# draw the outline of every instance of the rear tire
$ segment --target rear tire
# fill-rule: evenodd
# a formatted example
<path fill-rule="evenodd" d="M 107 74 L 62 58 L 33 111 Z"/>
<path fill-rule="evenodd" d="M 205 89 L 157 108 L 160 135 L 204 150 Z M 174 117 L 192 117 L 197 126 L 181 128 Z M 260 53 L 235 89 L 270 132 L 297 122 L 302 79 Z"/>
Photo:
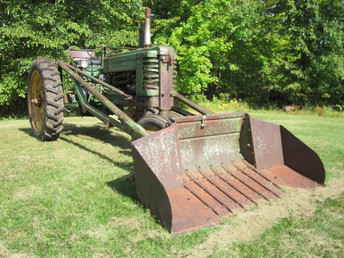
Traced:
<path fill-rule="evenodd" d="M 63 92 L 60 75 L 56 64 L 48 58 L 39 58 L 33 64 L 29 75 L 28 84 L 28 111 L 32 130 L 34 135 L 43 141 L 47 141 L 56 140 L 63 129 L 64 109 L 63 96 Z"/>
<path fill-rule="evenodd" d="M 138 122 L 143 128 L 150 132 L 153 132 L 158 131 L 169 126 L 170 124 L 170 122 L 166 119 L 158 115 L 154 114 L 148 114 L 141 118 Z"/>

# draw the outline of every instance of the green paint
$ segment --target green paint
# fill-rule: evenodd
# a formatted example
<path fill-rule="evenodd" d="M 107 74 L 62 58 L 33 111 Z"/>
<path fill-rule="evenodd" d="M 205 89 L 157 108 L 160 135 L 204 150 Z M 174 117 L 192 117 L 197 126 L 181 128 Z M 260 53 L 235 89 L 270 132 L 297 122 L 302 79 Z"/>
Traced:
<path fill-rule="evenodd" d="M 102 69 L 102 65 L 89 65 L 89 66 L 83 69 L 82 70 L 86 73 L 97 78 L 98 78 L 101 73 Z"/>
<path fill-rule="evenodd" d="M 136 96 L 146 96 L 150 97 L 159 95 L 159 89 L 147 89 L 145 86 L 145 78 L 144 74 L 149 72 L 150 73 L 154 72 L 159 76 L 159 67 L 158 60 L 159 56 L 163 51 L 161 47 L 155 47 L 151 48 L 145 48 L 136 50 L 121 54 L 111 56 L 104 58 L 104 67 L 103 69 L 104 73 L 108 73 L 130 71 L 136 71 Z M 150 63 L 146 58 L 154 58 Z M 160 78 L 157 79 L 157 85 L 161 84 L 160 83 Z"/>
<path fill-rule="evenodd" d="M 138 56 L 147 57 L 158 57 L 158 56 L 160 52 L 160 48 L 159 47 L 155 47 L 153 48 L 148 48 L 140 49 L 121 54 L 110 56 L 105 58 L 104 61 L 104 72 L 107 73 L 112 72 L 131 71 L 135 71 L 137 68 L 137 60 Z"/>
<path fill-rule="evenodd" d="M 107 100 L 103 102 L 99 99 L 100 102 L 102 103 L 119 118 L 122 123 L 119 123 L 110 117 L 95 108 L 88 103 L 80 85 L 79 86 L 77 82 L 75 85 L 75 91 L 79 99 L 81 105 L 86 107 L 91 113 L 99 119 L 105 122 L 110 122 L 125 131 L 133 137 L 133 139 L 137 139 L 144 136 L 148 135 L 148 132 L 141 126 L 132 120 L 128 117 L 130 119 L 124 119 L 119 113 L 119 112 L 123 112 L 115 106 L 111 101 Z"/>
<path fill-rule="evenodd" d="M 95 116 L 99 119 L 105 122 L 107 122 L 111 120 L 112 119 L 102 112 L 98 110 L 89 104 L 86 100 L 86 98 L 83 91 L 82 92 L 81 86 L 76 83 L 75 86 L 75 91 L 78 97 L 79 103 L 86 108 L 90 110 L 93 114 Z"/>

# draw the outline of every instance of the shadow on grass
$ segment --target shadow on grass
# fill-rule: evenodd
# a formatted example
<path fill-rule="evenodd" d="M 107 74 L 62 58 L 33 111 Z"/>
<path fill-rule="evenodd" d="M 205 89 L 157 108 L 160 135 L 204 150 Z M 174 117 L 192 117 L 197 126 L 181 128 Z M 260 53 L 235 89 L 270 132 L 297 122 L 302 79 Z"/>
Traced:
<path fill-rule="evenodd" d="M 138 198 L 136 192 L 135 181 L 134 174 L 129 174 L 106 183 L 108 187 L 109 187 L 115 192 L 117 192 L 125 196 L 127 196 L 134 200 L 134 201 L 138 201 Z"/>
<path fill-rule="evenodd" d="M 92 137 L 105 143 L 108 143 L 116 147 L 119 147 L 123 149 L 127 149 L 131 147 L 130 144 L 130 140 L 127 138 L 123 136 L 118 135 L 114 135 L 111 133 L 111 129 L 108 129 L 97 125 L 89 127 L 89 126 L 85 127 L 81 127 L 73 124 L 67 123 L 64 126 L 63 134 L 66 135 L 71 135 L 75 136 L 82 135 L 86 135 Z"/>
<path fill-rule="evenodd" d="M 78 147 L 79 148 L 86 151 L 98 156 L 98 157 L 107 161 L 111 163 L 116 166 L 128 171 L 130 173 L 132 173 L 133 169 L 133 165 L 132 162 L 116 162 L 115 159 L 109 157 L 104 154 L 97 151 L 91 149 L 81 144 L 67 138 L 63 136 L 60 136 L 59 139 Z M 127 151 L 125 154 L 129 155 L 131 151 Z"/>
<path fill-rule="evenodd" d="M 19 128 L 19 130 L 23 132 L 32 137 L 36 137 L 35 136 L 33 133 L 31 128 Z"/>
<path fill-rule="evenodd" d="M 133 162 L 120 162 L 116 161 L 116 157 L 111 158 L 103 153 L 93 150 L 86 146 L 76 141 L 70 139 L 64 136 L 72 135 L 75 136 L 82 135 L 86 135 L 92 137 L 105 143 L 107 143 L 120 148 L 120 153 L 131 156 L 131 147 L 130 140 L 124 136 L 116 135 L 111 134 L 110 130 L 96 125 L 94 126 L 81 127 L 76 125 L 67 123 L 68 124 L 64 124 L 64 129 L 63 134 L 60 135 L 59 139 L 67 143 L 74 145 L 83 150 L 91 153 L 98 156 L 98 157 L 111 163 L 116 166 L 121 168 L 129 173 L 129 174 L 116 179 L 112 181 L 106 182 L 106 185 L 112 189 L 112 190 L 130 198 L 134 201 L 138 201 L 135 185 L 134 176 L 134 169 Z M 31 128 L 19 128 L 19 130 L 29 135 L 30 136 L 34 137 Z"/>
<path fill-rule="evenodd" d="M 130 173 L 133 173 L 133 166 L 132 162 L 117 162 L 115 157 L 111 158 L 103 153 L 93 150 L 86 146 L 76 141 L 67 138 L 63 135 L 71 135 L 75 136 L 82 135 L 86 135 L 92 137 L 105 143 L 111 144 L 112 146 L 121 148 L 120 153 L 131 157 L 131 147 L 129 139 L 123 136 L 116 135 L 112 135 L 110 130 L 99 126 L 85 127 L 80 127 L 76 125 L 66 123 L 68 124 L 64 124 L 64 129 L 63 134 L 60 135 L 59 139 L 75 146 L 83 150 L 91 153 L 98 156 L 98 157 L 107 161 L 111 163 L 116 166 L 120 167 Z M 35 137 L 30 128 L 19 128 L 19 130 L 27 134 L 32 137 Z"/>

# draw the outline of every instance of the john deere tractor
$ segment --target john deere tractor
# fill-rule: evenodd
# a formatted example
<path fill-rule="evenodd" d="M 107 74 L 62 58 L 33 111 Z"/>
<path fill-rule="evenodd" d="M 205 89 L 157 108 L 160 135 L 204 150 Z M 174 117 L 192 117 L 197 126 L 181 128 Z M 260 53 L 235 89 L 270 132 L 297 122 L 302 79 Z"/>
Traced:
<path fill-rule="evenodd" d="M 70 50 L 71 63 L 41 57 L 33 63 L 28 82 L 28 104 L 31 126 L 34 133 L 38 138 L 44 141 L 56 140 L 63 131 L 63 114 L 74 106 L 83 114 L 93 115 L 110 127 L 117 126 L 133 137 L 132 147 L 135 166 L 135 182 L 138 196 L 145 207 L 149 209 L 170 232 L 179 233 L 194 230 L 202 226 L 214 224 L 224 215 L 256 204 L 259 199 L 271 200 L 283 196 L 283 186 L 308 188 L 324 184 L 325 174 L 323 165 L 317 154 L 282 126 L 254 119 L 245 113 L 234 113 L 216 114 L 187 99 L 175 90 L 176 72 L 176 52 L 172 46 L 155 46 L 151 44 L 150 33 L 150 24 L 151 12 L 147 7 L 140 46 L 136 49 L 117 54 L 105 54 L 99 57 L 94 50 Z M 75 81 L 72 92 L 64 90 L 64 79 L 61 74 L 66 74 Z"/>

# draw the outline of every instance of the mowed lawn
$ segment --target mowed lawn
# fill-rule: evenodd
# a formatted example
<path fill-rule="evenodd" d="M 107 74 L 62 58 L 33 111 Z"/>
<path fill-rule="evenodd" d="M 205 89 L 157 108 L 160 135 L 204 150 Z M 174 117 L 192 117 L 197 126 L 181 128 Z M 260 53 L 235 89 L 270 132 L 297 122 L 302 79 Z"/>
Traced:
<path fill-rule="evenodd" d="M 282 124 L 316 151 L 324 162 L 327 172 L 327 186 L 309 191 L 297 191 L 276 203 L 265 203 L 246 212 L 225 218 L 221 224 L 184 235 L 172 236 L 163 228 L 137 200 L 132 174 L 134 169 L 130 146 L 130 137 L 116 129 L 107 130 L 97 119 L 73 117 L 65 119 L 65 128 L 59 140 L 52 142 L 40 142 L 32 136 L 28 120 L 0 121 L 0 257 L 33 257 L 37 256 L 50 257 L 163 257 L 167 256 L 176 257 L 272 257 L 300 257 L 311 256 L 344 257 L 344 119 L 307 115 L 296 115 L 273 111 L 256 111 L 251 114 L 257 118 Z"/>

